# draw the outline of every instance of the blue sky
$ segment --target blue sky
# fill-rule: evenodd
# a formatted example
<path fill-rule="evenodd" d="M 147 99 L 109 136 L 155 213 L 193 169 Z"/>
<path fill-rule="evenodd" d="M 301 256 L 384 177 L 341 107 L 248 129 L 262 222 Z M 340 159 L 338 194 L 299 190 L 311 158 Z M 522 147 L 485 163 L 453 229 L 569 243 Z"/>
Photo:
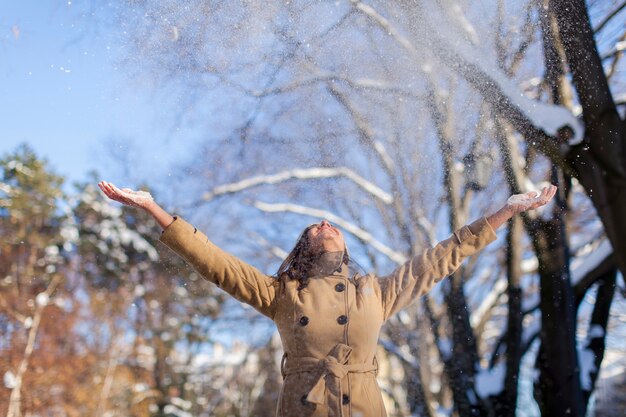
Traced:
<path fill-rule="evenodd" d="M 81 13 L 89 8 L 83 2 L 77 1 L 3 0 L 0 6 L 0 143 L 0 154 L 5 155 L 21 143 L 28 143 L 38 155 L 46 158 L 56 172 L 74 180 L 84 179 L 89 171 L 95 169 L 110 180 L 124 178 L 110 156 L 113 142 L 117 153 L 123 153 L 130 149 L 134 155 L 142 155 L 133 168 L 132 179 L 146 178 L 151 169 L 168 164 L 178 152 L 174 152 L 171 145 L 177 138 L 160 133 L 156 122 L 159 116 L 151 92 L 134 85 L 118 67 L 121 36 L 115 29 L 102 23 L 110 12 L 105 6 L 98 9 L 94 17 L 81 17 Z"/>

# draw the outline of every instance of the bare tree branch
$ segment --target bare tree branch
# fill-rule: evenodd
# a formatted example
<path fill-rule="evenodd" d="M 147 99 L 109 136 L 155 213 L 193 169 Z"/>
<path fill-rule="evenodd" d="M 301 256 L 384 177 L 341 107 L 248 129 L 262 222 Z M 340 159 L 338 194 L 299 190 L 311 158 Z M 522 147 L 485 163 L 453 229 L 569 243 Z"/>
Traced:
<path fill-rule="evenodd" d="M 391 184 L 393 195 L 399 196 L 400 192 L 400 186 L 397 178 L 394 172 L 395 165 L 389 156 L 383 144 L 375 139 L 371 128 L 368 122 L 356 110 L 346 95 L 341 92 L 335 85 L 328 84 L 329 91 L 345 109 L 350 116 L 358 131 L 360 141 L 366 145 L 373 149 Z M 403 240 L 412 248 L 414 244 L 406 218 L 402 206 L 401 198 L 395 198 L 392 202 L 396 221 L 402 233 Z"/>
<path fill-rule="evenodd" d="M 314 168 L 298 169 L 284 171 L 270 175 L 262 175 L 253 177 L 234 183 L 217 186 L 211 191 L 203 194 L 200 202 L 207 202 L 219 196 L 236 193 L 255 186 L 281 183 L 293 179 L 305 180 L 338 177 L 345 177 L 351 180 L 365 191 L 386 204 L 390 204 L 394 201 L 392 196 L 374 184 L 368 181 L 347 167 L 329 168 L 318 167 Z"/>
<path fill-rule="evenodd" d="M 261 90 L 253 90 L 240 86 L 238 88 L 247 94 L 254 97 L 263 97 L 285 93 L 294 91 L 300 88 L 316 84 L 342 82 L 354 89 L 363 90 L 370 90 L 384 92 L 401 95 L 410 98 L 414 98 L 419 99 L 423 97 L 402 85 L 392 84 L 382 80 L 365 78 L 352 78 L 340 75 L 333 72 L 322 70 L 318 68 L 312 68 L 311 70 L 315 75 L 302 80 L 285 85 L 273 88 Z"/>
<path fill-rule="evenodd" d="M 607 79 L 611 79 L 616 72 L 617 66 L 620 60 L 623 56 L 623 53 L 626 48 L 626 32 L 624 32 L 620 38 L 614 49 L 610 55 L 614 58 L 607 72 Z M 615 97 L 616 105 L 620 105 L 617 101 L 617 97 Z M 603 57 L 604 60 L 607 57 Z"/>
<path fill-rule="evenodd" d="M 620 12 L 626 7 L 626 2 L 624 2 L 621 4 L 615 9 L 611 12 L 593 29 L 594 33 L 598 33 L 600 31 Z"/>
<path fill-rule="evenodd" d="M 381 242 L 374 238 L 372 234 L 355 225 L 347 220 L 327 211 L 298 205 L 289 203 L 284 203 L 274 204 L 257 201 L 252 205 L 260 210 L 268 212 L 290 212 L 318 218 L 324 218 L 337 225 L 353 235 L 360 240 L 367 243 L 394 262 L 399 265 L 406 262 L 407 258 L 401 253 L 393 250 Z"/>

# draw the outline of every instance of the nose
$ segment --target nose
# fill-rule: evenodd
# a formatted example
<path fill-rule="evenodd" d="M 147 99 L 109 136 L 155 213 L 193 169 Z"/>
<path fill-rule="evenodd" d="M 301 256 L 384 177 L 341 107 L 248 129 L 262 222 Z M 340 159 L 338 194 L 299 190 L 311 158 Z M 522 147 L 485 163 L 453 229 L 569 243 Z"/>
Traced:
<path fill-rule="evenodd" d="M 320 223 L 320 227 L 326 226 L 330 227 L 331 226 L 329 222 L 326 220 L 322 220 Z"/>

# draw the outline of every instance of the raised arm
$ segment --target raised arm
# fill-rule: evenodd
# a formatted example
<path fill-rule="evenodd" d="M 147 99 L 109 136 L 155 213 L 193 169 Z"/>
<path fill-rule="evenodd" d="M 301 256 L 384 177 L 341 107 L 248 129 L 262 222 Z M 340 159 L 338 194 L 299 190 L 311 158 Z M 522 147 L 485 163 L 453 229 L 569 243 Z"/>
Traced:
<path fill-rule="evenodd" d="M 532 192 L 511 196 L 505 205 L 494 213 L 478 220 L 456 231 L 447 239 L 440 242 L 435 246 L 414 257 L 399 267 L 388 276 L 378 279 L 385 320 L 416 299 L 427 292 L 438 282 L 458 269 L 464 259 L 480 251 L 488 244 L 496 239 L 495 230 L 516 214 L 545 205 L 551 200 L 556 191 L 556 186 L 550 186 L 543 189 L 541 193 Z"/>
<path fill-rule="evenodd" d="M 206 236 L 184 220 L 170 215 L 157 204 L 149 193 L 127 189 L 120 189 L 110 183 L 103 181 L 98 184 L 102 191 L 111 199 L 126 205 L 142 209 L 150 213 L 164 230 L 160 238 L 162 242 L 184 259 L 205 279 L 215 284 L 238 300 L 250 305 L 266 316 L 273 318 L 273 310 L 277 284 L 276 280 L 214 245 Z"/>

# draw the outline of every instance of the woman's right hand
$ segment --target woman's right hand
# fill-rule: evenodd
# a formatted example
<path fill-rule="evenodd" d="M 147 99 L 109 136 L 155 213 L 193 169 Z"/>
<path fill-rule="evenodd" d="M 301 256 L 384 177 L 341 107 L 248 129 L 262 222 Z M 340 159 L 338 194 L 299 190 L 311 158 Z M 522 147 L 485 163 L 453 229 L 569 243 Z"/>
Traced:
<path fill-rule="evenodd" d="M 128 188 L 120 189 L 113 184 L 105 181 L 98 182 L 99 187 L 108 198 L 128 206 L 146 209 L 154 201 L 150 193 L 143 191 L 135 191 Z"/>

